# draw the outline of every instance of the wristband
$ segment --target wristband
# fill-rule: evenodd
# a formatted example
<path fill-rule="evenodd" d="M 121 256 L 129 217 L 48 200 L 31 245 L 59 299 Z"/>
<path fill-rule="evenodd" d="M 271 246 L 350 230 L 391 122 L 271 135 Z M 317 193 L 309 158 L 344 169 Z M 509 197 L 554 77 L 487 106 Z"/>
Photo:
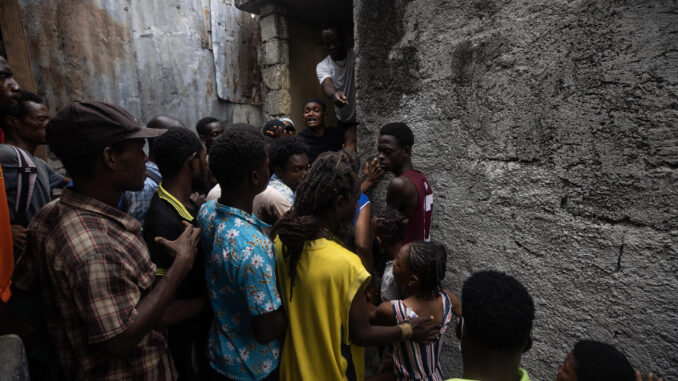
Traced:
<path fill-rule="evenodd" d="M 404 323 L 399 325 L 401 329 L 402 334 L 401 336 L 401 340 L 406 340 L 410 339 L 413 335 L 413 330 L 412 326 L 408 323 Z"/>

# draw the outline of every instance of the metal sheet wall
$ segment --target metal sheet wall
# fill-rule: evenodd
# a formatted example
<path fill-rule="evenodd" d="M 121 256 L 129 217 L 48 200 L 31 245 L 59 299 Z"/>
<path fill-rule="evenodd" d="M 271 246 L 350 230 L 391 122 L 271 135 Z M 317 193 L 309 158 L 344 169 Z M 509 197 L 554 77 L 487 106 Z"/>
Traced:
<path fill-rule="evenodd" d="M 217 90 L 217 76 L 233 75 L 234 67 L 226 65 L 229 61 L 220 56 L 215 60 L 211 47 L 212 13 L 218 9 L 217 16 L 227 13 L 235 15 L 240 12 L 228 2 L 204 0 L 150 1 L 114 0 L 60 0 L 47 2 L 39 0 L 20 0 L 38 95 L 45 96 L 53 112 L 75 99 L 93 99 L 120 104 L 144 122 L 156 115 L 163 114 L 173 116 L 192 126 L 203 116 L 212 116 L 229 121 L 244 122 L 260 125 L 262 118 L 259 98 L 244 96 L 242 91 L 231 91 L 232 95 L 219 100 L 219 94 L 228 94 L 227 89 Z M 215 50 L 216 55 L 235 54 L 243 45 L 242 37 L 218 44 L 228 49 Z M 258 71 L 257 59 L 247 63 L 252 67 L 244 72 Z M 256 90 L 261 84 L 252 76 L 251 87 Z M 242 73 L 241 60 L 236 60 L 237 74 Z M 242 28 L 231 28 L 233 33 L 242 33 Z M 248 32 L 246 39 L 257 38 Z M 251 89 L 246 95 L 258 94 Z"/>

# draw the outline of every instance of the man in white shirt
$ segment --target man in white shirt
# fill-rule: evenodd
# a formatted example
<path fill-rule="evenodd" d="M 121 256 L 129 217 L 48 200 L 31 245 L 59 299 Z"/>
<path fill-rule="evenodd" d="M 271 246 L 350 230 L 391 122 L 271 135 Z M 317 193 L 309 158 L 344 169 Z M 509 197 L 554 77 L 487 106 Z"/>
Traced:
<path fill-rule="evenodd" d="M 354 74 L 355 61 L 353 48 L 347 50 L 344 45 L 343 36 L 338 26 L 325 26 L 322 31 L 321 37 L 330 54 L 316 66 L 316 72 L 319 81 L 326 95 L 333 101 L 338 121 L 338 127 L 346 130 L 344 148 L 356 150 L 356 127 L 358 123 L 356 119 L 356 93 Z"/>

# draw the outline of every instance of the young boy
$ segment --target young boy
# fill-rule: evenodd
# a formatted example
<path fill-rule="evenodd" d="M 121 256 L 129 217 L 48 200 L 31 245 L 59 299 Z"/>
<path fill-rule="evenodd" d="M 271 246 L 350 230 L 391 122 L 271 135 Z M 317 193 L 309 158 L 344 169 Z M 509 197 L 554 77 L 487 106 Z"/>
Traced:
<path fill-rule="evenodd" d="M 253 198 L 267 187 L 269 179 L 269 164 L 262 133 L 251 126 L 234 126 L 223 133 L 211 147 L 209 165 L 220 186 L 221 195 L 218 201 L 209 201 L 202 206 L 198 218 L 198 225 L 202 230 L 203 243 L 209 247 L 210 253 L 207 257 L 205 268 L 208 292 L 214 316 L 208 339 L 208 357 L 214 373 L 212 379 L 248 380 L 277 379 L 277 370 L 280 359 L 280 339 L 285 331 L 286 321 L 281 308 L 282 304 L 276 286 L 275 260 L 271 242 L 261 229 L 269 227 L 252 214 Z"/>
<path fill-rule="evenodd" d="M 380 130 L 378 144 L 379 162 L 385 172 L 392 172 L 395 176 L 390 182 L 387 189 L 386 202 L 388 206 L 397 210 L 404 214 L 409 220 L 405 237 L 403 243 L 420 240 L 429 241 L 430 236 L 433 196 L 431 187 L 423 173 L 414 169 L 411 160 L 411 151 L 414 139 L 411 129 L 404 123 L 391 123 L 383 126 Z"/>

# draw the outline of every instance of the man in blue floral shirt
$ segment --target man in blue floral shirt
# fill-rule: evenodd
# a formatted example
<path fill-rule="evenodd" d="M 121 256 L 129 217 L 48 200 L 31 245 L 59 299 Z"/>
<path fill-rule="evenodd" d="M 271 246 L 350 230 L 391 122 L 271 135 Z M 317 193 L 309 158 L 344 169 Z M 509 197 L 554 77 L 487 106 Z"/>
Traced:
<path fill-rule="evenodd" d="M 277 379 L 277 370 L 280 359 L 281 340 L 287 324 L 277 290 L 275 272 L 275 257 L 270 239 L 261 231 L 269 226 L 252 215 L 252 203 L 254 196 L 266 188 L 269 178 L 268 159 L 261 133 L 251 126 L 235 126 L 228 130 L 211 146 L 209 166 L 221 186 L 221 196 L 218 201 L 210 201 L 203 205 L 197 219 L 204 243 L 211 249 L 205 267 L 208 292 L 214 315 L 208 341 L 208 356 L 215 379 L 250 380 Z"/>

